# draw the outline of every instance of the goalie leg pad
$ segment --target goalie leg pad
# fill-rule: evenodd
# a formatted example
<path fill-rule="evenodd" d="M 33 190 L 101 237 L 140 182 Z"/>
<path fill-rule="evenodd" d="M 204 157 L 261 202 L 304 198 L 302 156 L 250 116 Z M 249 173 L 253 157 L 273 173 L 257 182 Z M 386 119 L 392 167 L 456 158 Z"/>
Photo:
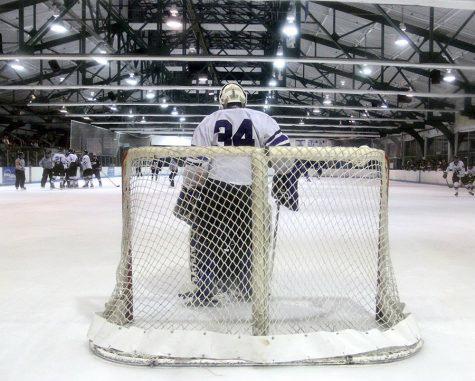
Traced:
<path fill-rule="evenodd" d="M 198 281 L 200 288 L 219 289 L 225 292 L 230 286 L 237 289 L 250 296 L 250 286 L 252 255 L 251 248 L 252 221 L 251 214 L 251 188 L 247 186 L 237 186 L 213 180 L 208 180 L 203 188 L 200 201 L 195 213 L 195 222 L 199 233 L 195 234 L 193 244 L 196 248 L 195 264 Z"/>
<path fill-rule="evenodd" d="M 192 226 L 196 217 L 195 212 L 201 197 L 201 189 L 188 189 L 183 187 L 180 192 L 175 206 L 173 212 L 174 216 Z"/>

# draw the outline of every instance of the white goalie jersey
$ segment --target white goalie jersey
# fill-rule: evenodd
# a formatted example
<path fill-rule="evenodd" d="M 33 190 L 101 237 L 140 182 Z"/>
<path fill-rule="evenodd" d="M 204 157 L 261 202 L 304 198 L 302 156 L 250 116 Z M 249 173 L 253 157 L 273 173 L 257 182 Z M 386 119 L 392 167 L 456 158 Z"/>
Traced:
<path fill-rule="evenodd" d="M 216 111 L 204 119 L 196 128 L 191 142 L 192 146 L 251 146 L 256 147 L 285 146 L 290 145 L 288 137 L 281 131 L 276 121 L 268 115 L 262 112 L 246 108 L 230 108 Z M 217 157 L 209 165 L 209 171 L 208 176 L 213 179 L 237 185 L 250 185 L 252 181 L 250 158 L 246 157 L 241 158 Z M 197 165 L 204 165 L 196 162 Z"/>

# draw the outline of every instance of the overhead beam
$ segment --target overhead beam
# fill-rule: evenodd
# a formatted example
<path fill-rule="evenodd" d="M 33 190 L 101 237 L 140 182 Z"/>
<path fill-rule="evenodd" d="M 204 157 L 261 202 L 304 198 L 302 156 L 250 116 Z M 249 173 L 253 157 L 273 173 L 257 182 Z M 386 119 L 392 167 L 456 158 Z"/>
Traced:
<path fill-rule="evenodd" d="M 342 94 L 365 95 L 375 95 L 392 96 L 403 95 L 412 97 L 433 98 L 448 98 L 452 99 L 463 98 L 471 98 L 475 97 L 475 93 L 451 93 L 419 92 L 391 90 L 343 89 L 319 88 L 286 87 L 259 86 L 245 86 L 247 92 L 292 92 L 301 93 Z M 218 91 L 222 88 L 219 86 L 207 86 L 193 85 L 189 86 L 179 85 L 175 86 L 171 85 L 96 85 L 70 85 L 66 86 L 62 85 L 15 85 L 11 86 L 5 85 L 0 85 L 0 90 L 8 91 L 15 90 L 30 90 L 43 91 L 66 90 L 94 90 L 98 91 L 103 90 L 115 91 L 124 90 L 147 91 Z"/>
<path fill-rule="evenodd" d="M 303 128 L 308 127 L 331 128 L 338 128 L 345 129 L 343 128 L 356 129 L 397 129 L 398 126 L 385 125 L 381 126 L 371 125 L 349 125 L 327 124 L 304 124 L 302 125 L 298 123 L 279 123 L 279 127 L 296 127 Z M 138 121 L 106 121 L 104 122 L 94 122 L 93 125 L 133 125 L 137 126 L 148 125 L 197 125 L 201 122 L 196 122 L 186 121 L 182 122 L 164 121 L 144 121 L 146 122 Z"/>
<path fill-rule="evenodd" d="M 37 54 L 33 55 L 19 54 L 5 54 L 0 56 L 0 61 L 19 60 L 28 60 L 32 61 L 45 60 L 70 61 L 91 61 L 97 58 L 105 59 L 109 61 L 149 61 L 172 62 L 204 62 L 243 63 L 250 62 L 273 63 L 277 57 L 260 56 L 254 55 L 243 56 L 237 55 L 228 56 L 222 55 L 173 55 L 161 56 L 157 55 L 135 54 L 120 55 L 104 54 L 99 55 L 89 54 Z M 475 71 L 475 65 L 439 63 L 421 63 L 396 60 L 381 60 L 326 58 L 318 57 L 284 57 L 286 63 L 319 64 L 344 65 L 363 65 L 376 66 L 399 67 L 408 67 L 428 69 L 445 69 Z"/>
<path fill-rule="evenodd" d="M 355 121 L 372 122 L 403 122 L 405 123 L 422 122 L 422 120 L 418 119 L 390 118 L 378 118 L 370 117 L 364 118 L 347 116 L 349 117 L 332 117 L 318 116 L 296 115 L 283 115 L 271 114 L 272 118 L 285 119 L 317 120 Z M 80 117 L 101 118 L 126 117 L 130 117 L 130 114 L 119 113 L 115 114 L 108 113 L 104 114 L 85 113 L 83 114 L 70 114 L 60 115 L 69 118 Z M 170 114 L 149 114 L 141 112 L 138 112 L 133 114 L 136 118 L 137 116 L 149 118 L 166 118 L 177 119 L 177 117 Z M 193 118 L 203 118 L 207 116 L 207 114 L 180 114 L 180 117 Z"/>
<path fill-rule="evenodd" d="M 310 104 L 267 104 L 262 103 L 258 104 L 247 104 L 246 107 L 255 108 L 262 108 L 268 105 L 271 109 L 276 108 L 296 108 L 309 110 L 313 109 L 326 110 L 348 110 L 367 111 L 392 112 L 413 112 L 426 113 L 430 112 L 447 113 L 457 113 L 463 111 L 463 109 L 442 109 L 406 108 L 389 107 L 385 109 L 377 107 L 352 106 L 338 105 L 330 106 Z M 109 107 L 112 105 L 121 106 L 136 106 L 159 107 L 163 105 L 157 102 L 153 103 L 141 102 L 86 102 L 82 103 L 76 102 L 52 102 L 50 103 L 31 103 L 27 105 L 30 107 Z M 173 102 L 168 102 L 167 105 L 171 107 L 213 107 L 218 108 L 220 104 L 214 103 L 195 103 Z"/>

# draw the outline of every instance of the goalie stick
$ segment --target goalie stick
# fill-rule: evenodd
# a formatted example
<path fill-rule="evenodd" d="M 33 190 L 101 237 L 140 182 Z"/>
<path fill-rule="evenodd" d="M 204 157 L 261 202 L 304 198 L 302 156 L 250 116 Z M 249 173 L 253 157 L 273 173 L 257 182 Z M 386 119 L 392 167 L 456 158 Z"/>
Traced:
<path fill-rule="evenodd" d="M 270 278 L 272 278 L 274 264 L 275 256 L 276 245 L 278 229 L 280 210 L 280 204 L 281 203 L 277 202 L 277 207 L 275 223 L 273 233 L 273 239 L 272 250 L 270 258 Z"/>

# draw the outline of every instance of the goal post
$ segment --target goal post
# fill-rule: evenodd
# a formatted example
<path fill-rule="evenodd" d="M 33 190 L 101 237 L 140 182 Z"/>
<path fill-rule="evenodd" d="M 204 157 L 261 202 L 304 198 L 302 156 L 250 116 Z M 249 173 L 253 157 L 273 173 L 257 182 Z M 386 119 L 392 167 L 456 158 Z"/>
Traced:
<path fill-rule="evenodd" d="M 422 344 L 416 323 L 399 299 L 389 253 L 388 228 L 388 167 L 384 152 L 367 147 L 275 147 L 268 149 L 249 147 L 148 147 L 129 150 L 123 166 L 123 216 L 122 253 L 116 275 L 116 286 L 103 312 L 95 314 L 88 335 L 92 351 L 100 356 L 114 361 L 144 365 L 211 365 L 336 364 L 383 362 L 406 357 L 416 352 Z"/>

